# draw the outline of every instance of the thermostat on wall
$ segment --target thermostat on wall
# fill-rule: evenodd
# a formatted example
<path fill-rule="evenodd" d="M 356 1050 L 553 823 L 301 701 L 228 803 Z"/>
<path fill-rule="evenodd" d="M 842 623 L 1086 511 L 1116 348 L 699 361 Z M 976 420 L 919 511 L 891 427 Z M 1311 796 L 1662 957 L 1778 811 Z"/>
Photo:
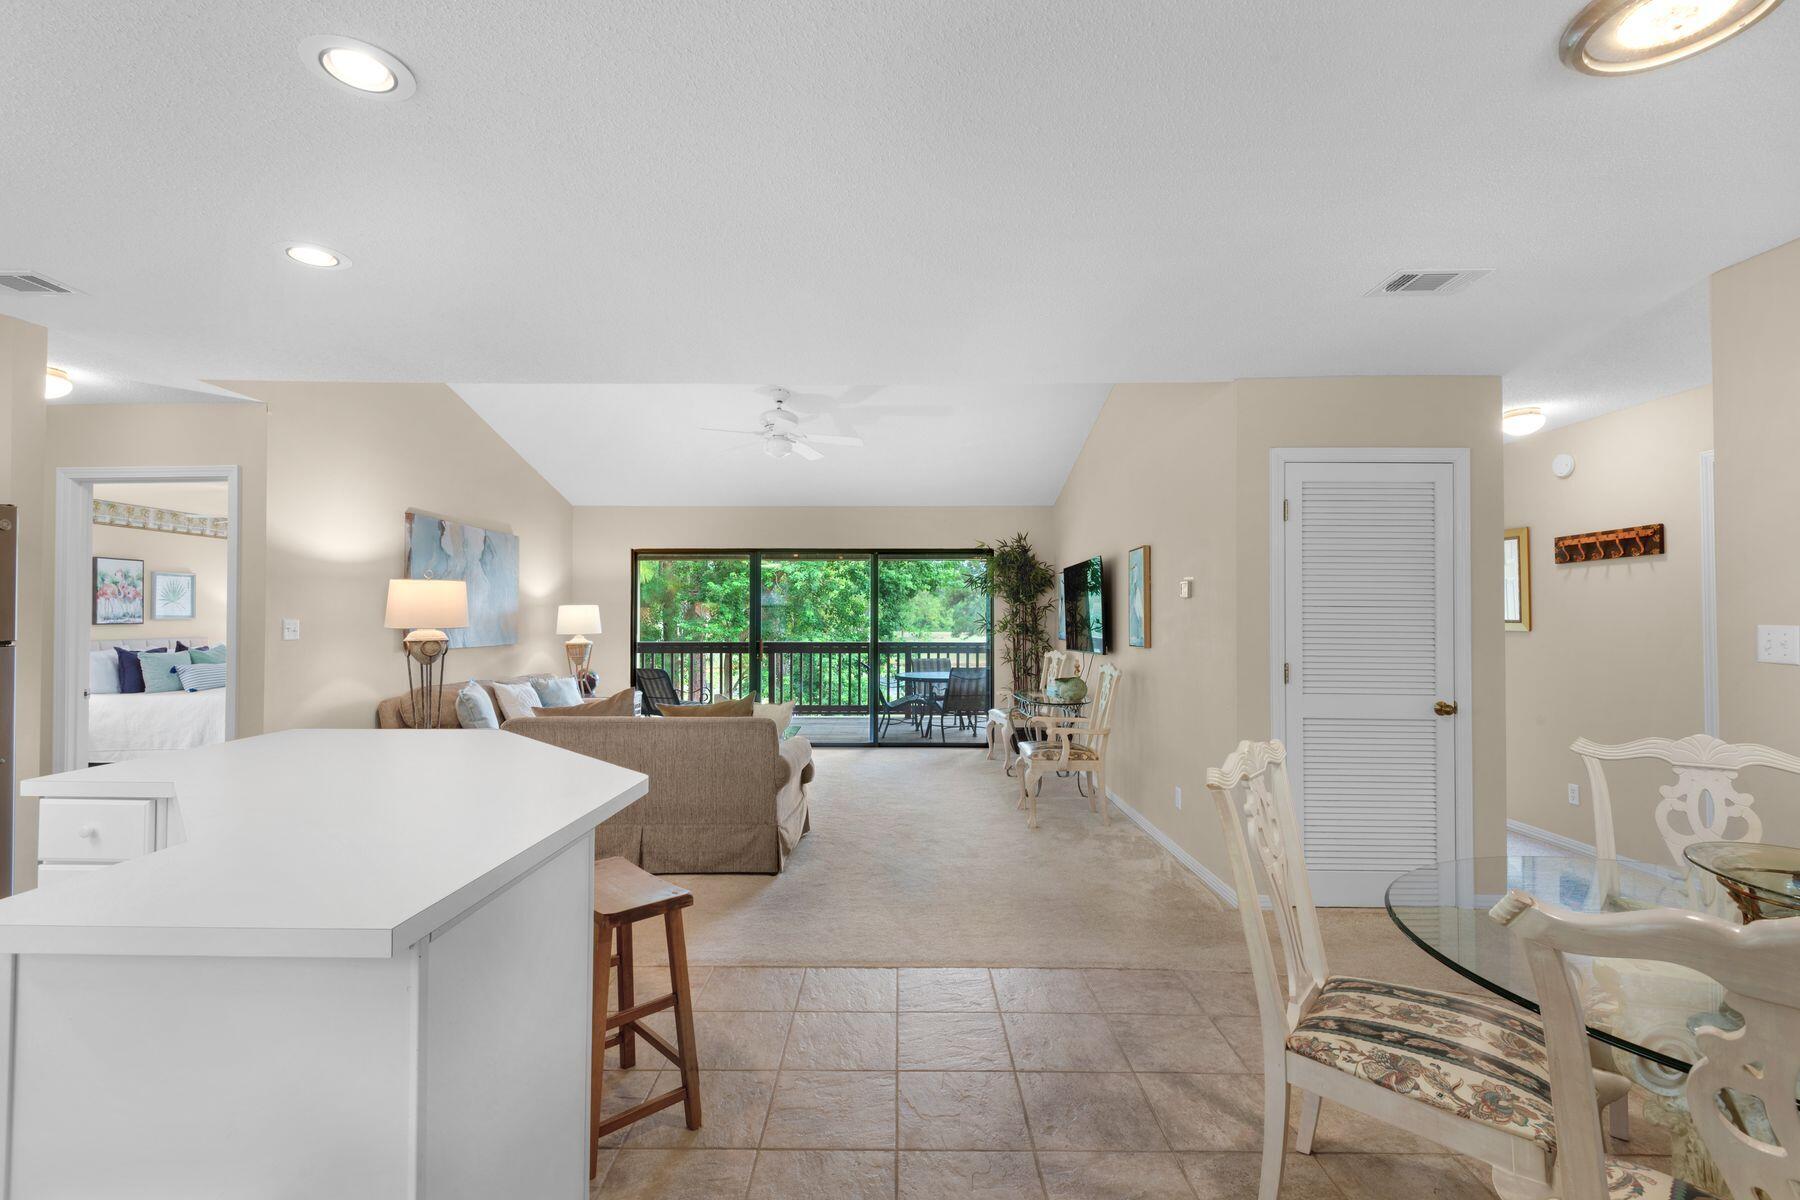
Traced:
<path fill-rule="evenodd" d="M 1555 477 L 1565 479 L 1572 475 L 1575 468 L 1575 461 L 1572 455 L 1565 453 L 1555 455 L 1552 461 L 1551 469 Z"/>

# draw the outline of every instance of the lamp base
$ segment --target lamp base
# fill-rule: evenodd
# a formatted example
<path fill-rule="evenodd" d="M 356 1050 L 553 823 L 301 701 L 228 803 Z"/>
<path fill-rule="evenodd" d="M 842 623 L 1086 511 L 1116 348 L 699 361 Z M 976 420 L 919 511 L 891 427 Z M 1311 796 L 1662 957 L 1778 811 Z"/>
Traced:
<path fill-rule="evenodd" d="M 574 635 L 565 644 L 565 653 L 570 675 L 579 682 L 586 673 L 591 656 L 593 643 L 583 635 Z"/>
<path fill-rule="evenodd" d="M 408 632 L 403 644 L 408 656 L 409 699 L 415 729 L 438 729 L 439 704 L 438 693 L 448 654 L 448 637 L 442 630 L 425 629 Z"/>

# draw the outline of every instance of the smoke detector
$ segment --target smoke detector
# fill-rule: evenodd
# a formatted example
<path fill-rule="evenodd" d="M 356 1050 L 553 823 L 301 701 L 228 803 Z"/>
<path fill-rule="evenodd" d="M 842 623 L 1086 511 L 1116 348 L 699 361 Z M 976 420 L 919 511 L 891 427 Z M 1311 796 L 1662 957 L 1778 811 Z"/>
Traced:
<path fill-rule="evenodd" d="M 1461 291 L 1476 280 L 1490 273 L 1491 269 L 1421 269 L 1397 272 L 1364 295 L 1371 296 L 1393 295 L 1398 296 L 1445 295 Z"/>

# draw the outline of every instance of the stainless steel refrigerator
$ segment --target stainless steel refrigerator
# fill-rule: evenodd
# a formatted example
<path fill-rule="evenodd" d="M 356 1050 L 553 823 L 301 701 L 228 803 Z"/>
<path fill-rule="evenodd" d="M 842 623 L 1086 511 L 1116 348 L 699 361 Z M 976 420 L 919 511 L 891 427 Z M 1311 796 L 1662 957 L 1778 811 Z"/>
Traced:
<path fill-rule="evenodd" d="M 12 849 L 14 796 L 17 782 L 14 769 L 14 730 L 17 701 L 15 694 L 16 625 L 18 570 L 18 514 L 15 505 L 0 503 L 0 896 L 12 895 Z"/>

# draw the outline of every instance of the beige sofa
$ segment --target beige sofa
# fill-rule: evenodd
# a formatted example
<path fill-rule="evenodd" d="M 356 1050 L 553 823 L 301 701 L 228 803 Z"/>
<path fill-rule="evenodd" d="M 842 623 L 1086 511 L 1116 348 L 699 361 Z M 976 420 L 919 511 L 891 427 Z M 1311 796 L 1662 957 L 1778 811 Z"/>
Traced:
<path fill-rule="evenodd" d="M 621 856 L 654 874 L 725 873 L 776 873 L 810 826 L 805 786 L 812 780 L 811 746 L 803 736 L 779 740 L 772 720 L 752 718 L 557 717 L 512 719 L 502 726 L 507 731 L 645 773 L 651 780 L 648 794 L 599 826 L 596 857 Z"/>

